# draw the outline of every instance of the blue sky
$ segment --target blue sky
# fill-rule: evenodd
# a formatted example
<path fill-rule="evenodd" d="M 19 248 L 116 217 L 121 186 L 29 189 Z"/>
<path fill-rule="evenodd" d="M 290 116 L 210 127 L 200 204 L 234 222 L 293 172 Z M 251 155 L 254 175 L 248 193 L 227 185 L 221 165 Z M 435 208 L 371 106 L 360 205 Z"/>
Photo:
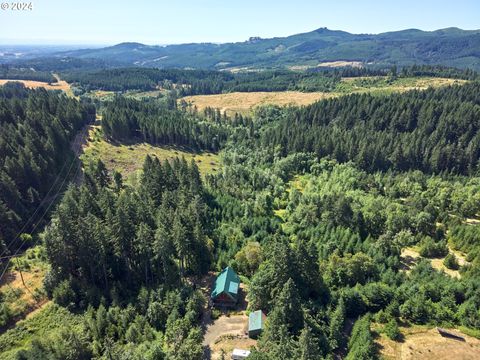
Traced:
<path fill-rule="evenodd" d="M 465 29 L 480 29 L 480 0 L 406 0 L 400 1 L 382 0 L 297 0 L 293 1 L 277 0 L 140 0 L 32 0 L 33 11 L 0 10 L 0 43 L 79 44 L 112 44 L 125 41 L 136 41 L 148 44 L 163 44 L 193 42 L 221 42 L 242 41 L 251 36 L 271 37 L 289 35 L 313 30 L 320 27 L 343 30 L 355 33 L 375 33 L 412 28 L 431 30 L 453 26 Z M 0 0 L 8 3 L 27 0 Z"/>

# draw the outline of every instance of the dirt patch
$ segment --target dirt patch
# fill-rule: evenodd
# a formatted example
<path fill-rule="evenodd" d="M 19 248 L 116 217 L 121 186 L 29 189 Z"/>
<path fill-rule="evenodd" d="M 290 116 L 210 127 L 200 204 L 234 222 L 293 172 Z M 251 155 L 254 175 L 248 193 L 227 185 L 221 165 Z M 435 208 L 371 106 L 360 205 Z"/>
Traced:
<path fill-rule="evenodd" d="M 229 315 L 223 315 L 207 327 L 203 343 L 206 349 L 205 358 L 215 360 L 220 359 L 223 353 L 228 359 L 235 348 L 247 350 L 256 345 L 257 341 L 249 338 L 247 335 L 248 317 L 244 311 L 239 314 Z"/>
<path fill-rule="evenodd" d="M 441 336 L 436 329 L 430 329 L 419 327 L 414 327 L 410 328 L 400 328 L 405 335 L 405 342 L 395 342 L 382 335 L 377 341 L 380 347 L 380 352 L 383 357 L 387 359 L 394 359 L 411 360 L 415 359 L 434 360 L 452 360 L 454 359 L 471 360 L 480 358 L 480 340 L 474 338 L 463 334 L 456 330 L 448 330 L 453 333 L 459 335 L 465 339 L 465 341 L 458 340 Z"/>
<path fill-rule="evenodd" d="M 238 336 L 226 335 L 219 338 L 215 344 L 211 348 L 211 360 L 220 360 L 223 352 L 226 359 L 230 359 L 232 353 L 234 349 L 239 349 L 248 350 L 252 347 L 256 346 L 257 341 L 249 338 L 246 336 Z"/>
<path fill-rule="evenodd" d="M 211 324 L 207 326 L 207 327 L 203 342 L 204 346 L 210 346 L 214 345 L 221 336 L 230 335 L 245 335 L 247 328 L 248 316 L 243 312 L 235 315 L 223 315 L 221 316 Z"/>
<path fill-rule="evenodd" d="M 401 254 L 401 270 L 407 272 L 407 273 L 415 266 L 418 261 L 420 257 L 419 253 L 416 251 L 410 248 L 403 248 Z"/>
<path fill-rule="evenodd" d="M 418 261 L 421 257 L 419 253 L 415 250 L 411 248 L 404 248 L 401 253 L 401 267 L 402 271 L 408 272 L 416 265 Z M 442 271 L 446 274 L 452 277 L 459 279 L 461 276 L 460 271 L 456 270 L 449 269 L 443 264 L 444 258 L 436 259 L 430 259 L 432 267 L 438 271 Z M 460 266 L 468 264 L 464 257 L 464 255 L 454 250 L 449 247 L 449 252 L 455 255 Z"/>
<path fill-rule="evenodd" d="M 449 269 L 443 264 L 444 258 L 440 259 L 433 259 L 431 260 L 431 264 L 433 268 L 439 271 L 443 271 L 444 272 L 451 277 L 455 278 L 460 279 L 461 276 L 458 270 L 455 270 Z"/>

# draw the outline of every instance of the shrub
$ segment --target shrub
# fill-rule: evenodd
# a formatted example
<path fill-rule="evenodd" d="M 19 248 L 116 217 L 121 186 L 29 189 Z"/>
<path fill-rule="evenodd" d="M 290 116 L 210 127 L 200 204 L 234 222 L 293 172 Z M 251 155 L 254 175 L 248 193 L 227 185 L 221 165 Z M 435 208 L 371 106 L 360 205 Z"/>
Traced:
<path fill-rule="evenodd" d="M 422 257 L 433 258 L 443 257 L 444 256 L 448 254 L 448 249 L 445 241 L 435 242 L 432 238 L 428 237 L 426 237 L 423 241 L 419 252 Z"/>
<path fill-rule="evenodd" d="M 450 253 L 445 257 L 443 263 L 448 269 L 457 270 L 458 270 L 459 266 L 459 264 L 454 254 Z"/>
<path fill-rule="evenodd" d="M 391 339 L 395 341 L 397 341 L 401 339 L 401 333 L 398 326 L 396 319 L 392 318 L 384 327 L 384 331 L 387 336 Z"/>
<path fill-rule="evenodd" d="M 222 314 L 222 312 L 218 309 L 212 309 L 211 314 L 212 321 L 213 320 L 215 320 L 219 318 Z"/>
<path fill-rule="evenodd" d="M 70 307 L 75 306 L 76 302 L 76 295 L 71 285 L 70 281 L 64 279 L 53 291 L 53 300 L 58 304 L 65 307 Z"/>
<path fill-rule="evenodd" d="M 2 327 L 8 324 L 12 317 L 13 316 L 11 311 L 7 303 L 3 302 L 0 305 L 0 327 Z"/>

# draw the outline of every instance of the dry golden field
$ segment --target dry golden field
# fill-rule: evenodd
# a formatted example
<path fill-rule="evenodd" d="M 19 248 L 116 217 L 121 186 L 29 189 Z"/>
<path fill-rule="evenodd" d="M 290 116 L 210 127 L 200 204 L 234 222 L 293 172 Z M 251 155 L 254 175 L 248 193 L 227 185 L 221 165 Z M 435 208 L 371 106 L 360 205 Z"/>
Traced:
<path fill-rule="evenodd" d="M 308 105 L 320 100 L 356 93 L 369 93 L 375 95 L 384 95 L 399 92 L 403 92 L 416 89 L 423 90 L 432 87 L 439 87 L 457 84 L 462 84 L 467 81 L 461 80 L 442 78 L 418 77 L 420 78 L 401 78 L 391 81 L 386 77 L 373 77 L 343 78 L 337 85 L 335 91 L 331 92 L 309 92 L 291 91 L 269 92 L 236 92 L 221 94 L 187 96 L 181 99 L 201 110 L 207 107 L 217 108 L 222 111 L 226 111 L 229 116 L 235 113 L 247 114 L 251 114 L 256 107 L 266 105 L 274 105 L 285 106 L 292 105 L 299 106 Z"/>
<path fill-rule="evenodd" d="M 470 360 L 480 359 L 480 340 L 464 334 L 457 330 L 451 329 L 452 333 L 462 336 L 465 341 L 458 340 L 441 336 L 435 328 L 430 329 L 425 327 L 417 326 L 411 327 L 401 327 L 400 329 L 404 337 L 403 342 L 396 342 L 387 338 L 383 333 L 376 341 L 379 346 L 380 354 L 383 359 L 392 360 L 398 359 L 405 360 L 413 360 L 417 359 L 432 360 L 451 360 L 455 359 Z"/>
<path fill-rule="evenodd" d="M 183 98 L 187 103 L 191 103 L 201 110 L 207 107 L 218 108 L 222 111 L 226 111 L 229 116 L 237 112 L 243 114 L 248 114 L 256 107 L 269 104 L 284 106 L 291 105 L 307 105 L 323 99 L 334 97 L 339 95 L 333 93 L 317 92 L 311 92 L 307 93 L 296 91 L 286 91 L 282 92 L 235 92 L 223 94 L 187 96 Z"/>
<path fill-rule="evenodd" d="M 62 80 L 56 75 L 54 75 L 58 82 L 52 83 L 42 82 L 38 81 L 24 80 L 20 80 L 0 79 L 0 86 L 5 84 L 8 82 L 20 82 L 24 84 L 28 88 L 44 88 L 47 90 L 60 90 L 65 92 L 69 96 L 73 97 L 73 93 L 70 86 L 66 81 Z"/>

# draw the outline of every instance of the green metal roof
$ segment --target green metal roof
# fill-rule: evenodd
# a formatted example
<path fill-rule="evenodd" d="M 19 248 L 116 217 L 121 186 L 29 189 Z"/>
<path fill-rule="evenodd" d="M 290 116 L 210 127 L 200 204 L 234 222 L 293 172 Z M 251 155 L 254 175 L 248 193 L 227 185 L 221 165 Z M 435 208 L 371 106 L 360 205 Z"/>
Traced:
<path fill-rule="evenodd" d="M 239 277 L 232 268 L 226 267 L 216 278 L 213 290 L 211 294 L 211 298 L 215 298 L 222 293 L 225 293 L 234 299 L 236 299 L 238 292 L 240 281 Z"/>
<path fill-rule="evenodd" d="M 248 329 L 249 331 L 262 330 L 264 326 L 263 315 L 262 311 L 260 310 L 256 310 L 258 311 L 252 312 L 249 315 L 249 324 Z"/>

